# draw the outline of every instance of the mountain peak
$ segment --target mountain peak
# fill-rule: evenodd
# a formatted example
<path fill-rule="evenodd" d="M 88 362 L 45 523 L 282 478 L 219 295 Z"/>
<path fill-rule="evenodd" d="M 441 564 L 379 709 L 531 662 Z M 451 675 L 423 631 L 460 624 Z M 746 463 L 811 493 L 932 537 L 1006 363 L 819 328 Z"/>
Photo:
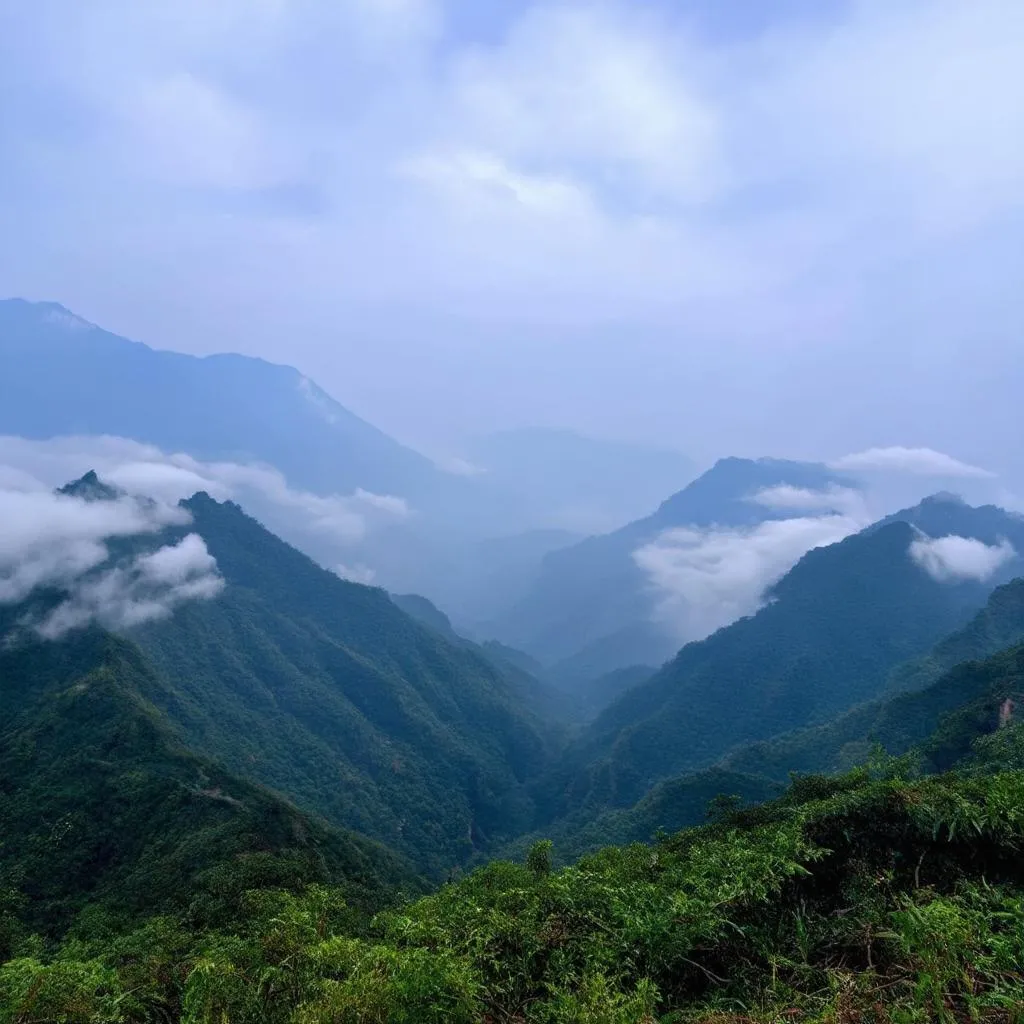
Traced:
<path fill-rule="evenodd" d="M 962 507 L 967 507 L 967 503 L 964 498 L 960 495 L 950 491 L 940 491 L 926 497 L 921 500 L 920 505 L 925 506 L 930 506 L 952 505 Z"/>
<path fill-rule="evenodd" d="M 65 496 L 78 498 L 87 501 L 114 500 L 122 495 L 120 491 L 101 480 L 95 470 L 90 469 L 81 477 L 69 483 L 58 489 L 58 493 Z"/>
<path fill-rule="evenodd" d="M 76 314 L 58 302 L 50 301 L 33 301 L 15 297 L 0 301 L 0 313 L 13 314 L 19 321 L 32 322 L 59 327 L 69 330 L 94 330 L 95 325 Z"/>
<path fill-rule="evenodd" d="M 822 464 L 769 457 L 754 459 L 731 456 L 721 459 L 685 488 L 665 500 L 656 513 L 645 522 L 658 528 L 683 525 L 751 526 L 772 516 L 751 500 L 760 491 L 783 485 L 820 492 L 832 486 L 853 486 L 853 482 Z"/>

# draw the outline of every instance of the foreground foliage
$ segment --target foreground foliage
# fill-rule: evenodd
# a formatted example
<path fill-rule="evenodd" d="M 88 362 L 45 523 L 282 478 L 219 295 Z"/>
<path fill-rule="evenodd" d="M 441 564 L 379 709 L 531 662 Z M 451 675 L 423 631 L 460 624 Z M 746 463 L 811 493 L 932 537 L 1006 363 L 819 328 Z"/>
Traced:
<path fill-rule="evenodd" d="M 606 1022 L 612 1024 L 701 1020 L 939 1021 L 1024 1021 L 1024 770 L 991 770 L 993 758 L 1014 761 L 1024 747 L 1018 726 L 985 740 L 958 772 L 922 779 L 903 778 L 906 766 L 860 769 L 839 778 L 799 777 L 780 801 L 735 812 L 723 800 L 718 820 L 655 844 L 606 849 L 567 868 L 552 872 L 548 845 L 538 843 L 523 866 L 497 862 L 425 898 L 367 920 L 350 909 L 338 891 L 323 886 L 250 892 L 230 926 L 204 930 L 189 916 L 153 918 L 127 935 L 85 912 L 58 946 L 23 936 L 0 971 L 0 1022 L 168 1022 L 211 1024 L 357 1022 Z"/>

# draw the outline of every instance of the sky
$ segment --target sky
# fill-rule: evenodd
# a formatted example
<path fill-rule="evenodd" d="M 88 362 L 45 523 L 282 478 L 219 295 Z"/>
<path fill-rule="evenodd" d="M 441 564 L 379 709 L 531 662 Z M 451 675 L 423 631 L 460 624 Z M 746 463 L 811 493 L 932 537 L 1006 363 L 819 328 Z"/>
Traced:
<path fill-rule="evenodd" d="M 107 328 L 156 346 L 191 352 L 238 351 L 298 366 L 344 404 L 409 444 L 456 455 L 460 437 L 484 430 L 539 424 L 671 445 L 700 460 L 728 454 L 831 458 L 871 448 L 928 447 L 1024 480 L 1019 413 L 1024 374 L 1024 5 L 1017 0 L 663 0 L 602 2 L 427 0 L 42 0 L 0 7 L 0 295 L 55 300 Z"/>

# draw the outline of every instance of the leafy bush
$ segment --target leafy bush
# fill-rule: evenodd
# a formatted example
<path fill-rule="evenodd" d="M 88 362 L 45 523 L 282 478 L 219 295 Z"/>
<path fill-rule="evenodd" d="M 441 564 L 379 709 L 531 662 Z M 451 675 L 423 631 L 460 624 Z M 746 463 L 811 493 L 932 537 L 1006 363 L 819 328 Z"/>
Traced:
<path fill-rule="evenodd" d="M 655 1022 L 784 1020 L 923 1022 L 1024 1020 L 1024 772 L 967 772 L 907 780 L 897 772 L 860 770 L 826 784 L 799 785 L 746 822 L 744 809 L 650 845 L 609 847 L 561 870 L 549 870 L 549 846 L 539 843 L 526 866 L 497 861 L 416 901 L 367 918 L 330 886 L 256 890 L 242 897 L 235 919 L 217 929 L 204 929 L 184 919 L 155 918 L 125 935 L 84 914 L 60 948 L 30 942 L 0 970 L 0 1022 L 182 1022 L 186 1024 L 448 1024 L 651 1024 Z"/>

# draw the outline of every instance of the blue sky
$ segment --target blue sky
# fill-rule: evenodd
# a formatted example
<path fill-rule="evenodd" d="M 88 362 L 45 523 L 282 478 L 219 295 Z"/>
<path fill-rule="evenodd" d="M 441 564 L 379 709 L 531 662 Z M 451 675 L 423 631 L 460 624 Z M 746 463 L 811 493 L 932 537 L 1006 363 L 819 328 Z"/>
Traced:
<path fill-rule="evenodd" d="M 232 349 L 298 365 L 348 406 L 414 444 L 451 451 L 465 432 L 537 422 L 670 443 L 702 459 L 727 452 L 827 457 L 876 445 L 926 445 L 1021 474 L 1019 394 L 1024 393 L 1024 301 L 1019 281 L 1024 244 L 1024 5 L 1017 0 L 702 0 L 686 3 L 393 0 L 38 0 L 0 10 L 0 294 L 57 300 L 104 326 L 152 344 L 200 353 Z"/>

